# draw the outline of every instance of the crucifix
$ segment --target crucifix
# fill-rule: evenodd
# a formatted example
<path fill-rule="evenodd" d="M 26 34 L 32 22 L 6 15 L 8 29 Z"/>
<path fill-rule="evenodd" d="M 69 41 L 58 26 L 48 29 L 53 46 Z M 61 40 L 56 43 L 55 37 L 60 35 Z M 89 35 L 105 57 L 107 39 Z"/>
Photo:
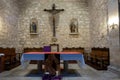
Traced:
<path fill-rule="evenodd" d="M 55 20 L 56 21 L 55 19 L 55 15 L 60 12 L 65 10 L 63 9 L 56 9 L 56 7 L 54 3 L 52 6 L 52 9 L 44 9 L 44 11 L 46 11 L 52 14 L 52 18 L 53 26 L 53 37 L 56 37 L 56 29 L 55 22 L 56 24 Z"/>

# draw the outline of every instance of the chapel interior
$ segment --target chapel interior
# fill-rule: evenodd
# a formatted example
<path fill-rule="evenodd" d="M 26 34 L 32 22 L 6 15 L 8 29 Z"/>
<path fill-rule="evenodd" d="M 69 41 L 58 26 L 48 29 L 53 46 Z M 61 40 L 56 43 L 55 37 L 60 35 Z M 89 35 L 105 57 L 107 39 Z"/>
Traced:
<path fill-rule="evenodd" d="M 18 80 L 29 80 L 27 79 L 34 80 L 42 80 L 41 76 L 33 77 L 26 77 L 24 73 L 28 72 L 27 69 L 21 69 L 21 59 L 23 54 L 29 52 L 44 52 L 45 50 L 44 51 L 45 46 L 50 46 L 51 48 L 50 52 L 78 52 L 83 55 L 86 66 L 87 66 L 85 70 L 80 67 L 78 65 L 82 62 L 80 62 L 75 60 L 68 61 L 68 66 L 69 64 L 70 68 L 74 68 L 79 71 L 80 76 L 74 76 L 76 77 L 71 76 L 67 77 L 66 76 L 61 80 L 96 80 L 97 77 L 98 79 L 99 80 L 107 80 L 105 79 L 114 80 L 120 80 L 120 25 L 119 27 L 120 19 L 120 0 L 0 0 L 0 75 L 1 79 L 0 80 L 13 80 L 11 79 Z M 37 62 L 38 61 L 32 60 L 31 60 L 28 67 L 31 71 L 32 69 L 30 68 L 36 68 Z M 63 62 L 63 61 L 59 62 L 62 66 Z M 76 68 L 76 65 L 79 67 Z"/>

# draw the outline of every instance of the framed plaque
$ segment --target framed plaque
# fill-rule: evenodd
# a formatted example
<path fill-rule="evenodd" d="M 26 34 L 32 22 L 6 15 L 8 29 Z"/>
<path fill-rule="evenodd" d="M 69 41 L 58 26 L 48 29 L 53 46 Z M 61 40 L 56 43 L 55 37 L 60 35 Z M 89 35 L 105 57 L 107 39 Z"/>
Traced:
<path fill-rule="evenodd" d="M 57 44 L 50 44 L 51 48 L 51 52 L 58 52 L 59 50 L 59 45 Z"/>
<path fill-rule="evenodd" d="M 51 48 L 51 52 L 59 52 L 59 45 L 57 44 L 50 44 Z M 55 56 L 60 62 L 60 54 L 55 54 Z"/>

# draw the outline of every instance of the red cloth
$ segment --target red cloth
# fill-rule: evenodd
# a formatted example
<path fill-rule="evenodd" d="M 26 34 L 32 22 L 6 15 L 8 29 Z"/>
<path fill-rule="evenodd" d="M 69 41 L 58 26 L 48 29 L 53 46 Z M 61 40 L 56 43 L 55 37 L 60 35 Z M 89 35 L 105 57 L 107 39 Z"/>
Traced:
<path fill-rule="evenodd" d="M 26 52 L 28 53 L 24 53 L 27 54 L 82 54 L 79 52 Z"/>

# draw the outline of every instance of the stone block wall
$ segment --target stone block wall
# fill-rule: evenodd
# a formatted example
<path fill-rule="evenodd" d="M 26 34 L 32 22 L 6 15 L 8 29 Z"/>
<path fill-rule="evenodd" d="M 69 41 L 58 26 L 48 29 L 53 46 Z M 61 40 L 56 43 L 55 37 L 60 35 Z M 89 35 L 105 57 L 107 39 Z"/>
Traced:
<path fill-rule="evenodd" d="M 90 38 L 91 43 L 91 47 L 109 47 L 108 36 L 108 25 L 107 27 L 108 20 L 107 22 L 108 19 L 107 14 L 108 16 L 107 10 L 108 12 L 108 8 L 107 4 L 108 0 L 88 0 L 89 11 L 90 17 L 90 36 L 91 40 Z"/>
<path fill-rule="evenodd" d="M 0 47 L 16 47 L 17 45 L 17 30 L 18 18 L 19 12 L 18 5 L 16 0 L 0 0 Z"/>
<path fill-rule="evenodd" d="M 19 17 L 18 30 L 19 44 L 21 44 L 21 46 L 28 47 L 41 47 L 45 45 L 48 45 L 52 43 L 51 39 L 52 37 L 52 25 L 51 14 L 47 12 L 43 11 L 46 7 L 46 9 L 50 9 L 52 8 L 52 4 L 55 3 L 57 9 L 63 9 L 66 11 L 60 12 L 60 13 L 56 15 L 56 35 L 57 39 L 58 39 L 56 43 L 58 43 L 60 47 L 60 48 L 67 47 L 88 47 L 89 45 L 90 35 L 89 23 L 90 23 L 88 10 L 88 6 L 86 0 L 24 0 L 19 3 L 21 5 L 20 8 L 21 9 L 20 12 L 21 12 Z M 72 18 L 76 18 L 78 21 L 79 34 L 77 35 L 70 35 L 70 28 L 69 30 L 70 21 Z M 29 30 L 30 25 L 30 21 L 32 18 L 36 18 L 38 21 L 38 34 L 36 35 L 30 35 Z"/>
<path fill-rule="evenodd" d="M 0 11 L 0 27 L 1 25 L 0 32 L 0 43 L 1 47 L 16 47 L 20 52 L 21 48 L 28 47 L 41 47 L 45 45 L 48 45 L 52 43 L 51 38 L 52 40 L 52 25 L 51 14 L 42 10 L 46 9 L 50 9 L 52 8 L 52 4 L 55 3 L 56 4 L 56 8 L 60 9 L 64 9 L 66 11 L 60 12 L 60 13 L 56 15 L 56 32 L 57 42 L 61 48 L 61 49 L 64 47 L 109 47 L 108 40 L 108 36 L 107 15 L 107 1 L 109 0 L 33 0 L 20 0 L 19 2 L 16 0 L 11 0 L 7 2 L 6 1 L 8 0 L 1 0 Z M 70 30 L 69 25 L 70 27 L 70 22 L 72 18 L 76 18 L 78 21 L 78 26 L 79 34 L 77 35 L 70 35 Z M 38 34 L 34 35 L 32 35 L 29 33 L 30 27 L 30 21 L 32 18 L 36 18 L 38 21 Z"/>

